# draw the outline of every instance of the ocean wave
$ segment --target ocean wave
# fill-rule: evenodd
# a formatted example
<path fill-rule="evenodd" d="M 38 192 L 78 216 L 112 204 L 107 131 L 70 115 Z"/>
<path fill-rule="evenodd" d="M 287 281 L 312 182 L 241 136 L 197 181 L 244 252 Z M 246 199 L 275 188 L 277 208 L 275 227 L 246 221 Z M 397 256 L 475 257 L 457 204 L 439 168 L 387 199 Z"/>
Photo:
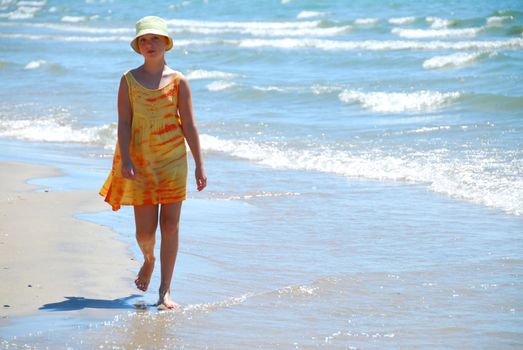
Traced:
<path fill-rule="evenodd" d="M 276 292 L 279 298 L 286 297 L 296 298 L 299 297 L 309 297 L 316 296 L 319 291 L 319 287 L 312 285 L 291 285 L 277 290 Z"/>
<path fill-rule="evenodd" d="M 179 27 L 193 27 L 210 28 L 227 29 L 225 28 L 234 29 L 294 29 L 317 28 L 321 21 L 284 21 L 280 22 L 268 21 L 206 21 L 182 19 L 171 19 L 167 21 L 170 24 L 172 28 Z"/>
<path fill-rule="evenodd" d="M 204 34 L 208 35 L 227 34 L 235 34 L 257 36 L 266 36 L 270 37 L 275 36 L 332 36 L 344 33 L 352 28 L 349 26 L 343 26 L 321 27 L 321 21 L 299 21 L 277 22 L 264 22 L 258 21 L 232 22 L 206 21 L 173 19 L 168 21 L 174 33 Z"/>
<path fill-rule="evenodd" d="M 475 37 L 479 33 L 485 29 L 481 27 L 476 28 L 449 29 L 415 29 L 393 28 L 390 32 L 401 37 L 413 39 L 422 38 L 441 38 L 464 37 Z"/>
<path fill-rule="evenodd" d="M 387 21 L 391 24 L 396 25 L 406 25 L 414 23 L 416 21 L 416 17 L 412 16 L 407 17 L 391 18 Z"/>
<path fill-rule="evenodd" d="M 186 78 L 190 80 L 194 80 L 215 79 L 231 79 L 235 78 L 239 76 L 238 74 L 219 71 L 211 71 L 200 69 L 196 69 L 198 70 L 191 70 L 186 74 Z"/>
<path fill-rule="evenodd" d="M 370 26 L 374 25 L 378 23 L 379 19 L 375 18 L 359 18 L 361 19 L 356 19 L 354 22 L 355 25 L 366 26 Z"/>
<path fill-rule="evenodd" d="M 338 86 L 330 85 L 324 85 L 316 84 L 312 86 L 311 87 L 311 92 L 315 95 L 321 95 L 334 93 L 338 93 L 343 90 L 343 88 Z"/>
<path fill-rule="evenodd" d="M 295 147 L 284 142 L 260 142 L 255 140 L 225 139 L 202 133 L 201 142 L 203 152 L 219 152 L 274 168 L 324 172 L 345 176 L 387 181 L 400 181 L 425 184 L 433 191 L 469 201 L 501 209 L 516 215 L 523 215 L 523 191 L 514 189 L 523 188 L 523 179 L 512 175 L 520 172 L 523 167 L 521 159 L 516 156 L 502 161 L 495 159 L 499 154 L 494 155 L 472 150 L 460 159 L 452 159 L 446 155 L 445 150 L 431 151 L 418 151 L 412 154 L 406 153 L 396 156 L 379 149 L 356 150 L 354 147 L 349 150 L 316 145 Z M 67 118 L 27 119 L 17 120 L 0 119 L 0 137 L 40 142 L 77 143 L 91 144 L 113 150 L 116 143 L 116 123 L 90 127 L 78 126 Z M 413 134 L 437 132 L 450 130 L 450 125 L 422 127 L 406 131 Z M 254 193 L 251 197 L 281 195 L 299 195 L 292 193 Z M 455 129 L 466 131 L 470 126 L 464 125 Z M 495 171 L 492 171 L 492 164 L 497 164 Z"/>
<path fill-rule="evenodd" d="M 86 22 L 95 20 L 99 18 L 99 16 L 95 15 L 93 16 L 66 16 L 62 17 L 61 21 L 64 22 L 75 23 L 82 22 Z"/>
<path fill-rule="evenodd" d="M 6 13 L 0 14 L 0 18 L 1 17 L 7 18 L 12 20 L 29 19 L 34 18 L 36 14 L 42 10 L 45 5 L 46 5 L 47 1 L 20 1 L 16 3 L 17 8 L 13 11 Z"/>
<path fill-rule="evenodd" d="M 250 200 L 262 198 L 287 197 L 299 196 L 302 193 L 294 192 L 271 192 L 263 191 L 247 193 L 242 195 L 232 195 L 219 192 L 207 191 L 209 197 L 216 200 L 225 200 L 229 201 L 238 200 Z"/>
<path fill-rule="evenodd" d="M 68 42 L 124 42 L 129 43 L 133 38 L 129 36 L 77 36 L 65 35 L 21 34 L 12 34 L 0 33 L 0 38 L 17 39 L 36 40 L 34 41 L 50 40 Z M 225 43 L 221 40 L 212 40 L 202 39 L 186 40 L 178 39 L 173 42 L 173 46 L 182 48 L 184 47 L 193 46 L 221 45 Z"/>
<path fill-rule="evenodd" d="M 37 69 L 47 64 L 47 61 L 43 60 L 36 60 L 28 63 L 24 68 L 25 69 L 31 70 L 32 69 Z"/>
<path fill-rule="evenodd" d="M 448 196 L 481 204 L 500 209 L 515 215 L 523 215 L 523 191 L 514 189 L 523 188 L 523 179 L 503 175 L 514 173 L 513 167 L 521 169 L 522 164 L 507 164 L 505 169 L 499 169 L 494 173 L 488 171 L 489 165 L 499 163 L 487 155 L 472 153 L 463 159 L 448 159 L 443 152 L 420 151 L 410 155 L 395 156 L 385 153 L 381 150 L 369 150 L 365 153 L 355 154 L 347 150 L 331 149 L 324 147 L 312 147 L 308 149 L 294 149 L 287 144 L 261 143 L 250 140 L 227 140 L 204 134 L 200 136 L 202 147 L 206 152 L 221 152 L 231 156 L 256 162 L 260 164 L 275 168 L 323 172 L 347 176 L 386 181 L 397 181 L 424 184 L 434 191 Z M 512 162 L 519 162 L 516 158 Z"/>
<path fill-rule="evenodd" d="M 423 41 L 401 40 L 370 40 L 354 41 L 332 40 L 309 38 L 303 39 L 285 38 L 283 39 L 180 39 L 174 41 L 174 47 L 222 45 L 246 48 L 261 48 L 265 47 L 281 49 L 316 49 L 330 51 L 340 51 L 363 50 L 374 51 L 421 50 L 425 51 L 432 50 L 473 50 L 490 51 L 504 49 L 523 49 L 523 38 L 515 38 L 503 40 L 461 41 Z M 35 40 L 49 40 L 69 42 L 128 42 L 132 40 L 132 36 L 85 36 L 55 35 L 11 33 L 0 33 L 0 38 Z"/>
<path fill-rule="evenodd" d="M 312 49 L 331 50 L 335 51 L 342 50 L 361 50 L 376 51 L 399 50 L 478 50 L 519 49 L 523 48 L 523 38 L 516 38 L 504 40 L 482 41 L 414 41 L 392 40 L 373 40 L 351 41 L 312 39 L 288 39 L 255 39 L 233 40 L 224 40 L 222 43 L 247 48 L 258 48 L 267 47 L 283 49 Z"/>
<path fill-rule="evenodd" d="M 302 11 L 295 17 L 298 19 L 307 19 L 321 17 L 328 15 L 324 12 L 314 11 Z"/>
<path fill-rule="evenodd" d="M 0 33 L 0 38 L 17 39 L 21 39 L 41 41 L 48 40 L 68 42 L 119 42 L 123 41 L 128 42 L 132 40 L 132 37 L 128 36 L 77 36 L 63 35 L 41 34 L 32 34 L 12 33 Z"/>
<path fill-rule="evenodd" d="M 425 127 L 419 128 L 412 130 L 408 130 L 402 133 L 410 134 L 415 133 L 427 133 L 436 132 L 444 130 L 449 130 L 452 128 L 449 126 L 435 126 L 433 127 Z"/>
<path fill-rule="evenodd" d="M 51 118 L 45 119 L 30 119 L 8 120 L 0 120 L 0 137 L 12 138 L 20 140 L 42 142 L 75 143 L 80 143 L 100 145 L 108 149 L 114 148 L 117 128 L 115 123 L 100 126 L 90 127 L 76 127 L 72 122 Z"/>
<path fill-rule="evenodd" d="M 275 86 L 253 86 L 253 89 L 258 91 L 267 92 L 283 92 L 287 91 L 286 89 L 281 87 Z"/>
<path fill-rule="evenodd" d="M 430 16 L 425 18 L 426 21 L 431 24 L 431 28 L 436 29 L 445 29 L 455 24 L 454 20 L 445 19 L 437 17 Z"/>
<path fill-rule="evenodd" d="M 506 22 L 514 20 L 514 16 L 491 16 L 486 19 L 486 25 L 489 27 L 499 27 L 503 25 Z"/>
<path fill-rule="evenodd" d="M 341 26 L 323 26 L 320 21 L 276 22 L 213 22 L 189 20 L 170 20 L 174 23 L 169 31 L 176 36 L 197 34 L 198 35 L 241 35 L 273 37 L 280 37 L 284 36 L 295 37 L 301 37 L 306 36 L 315 37 L 334 36 L 350 32 L 351 26 L 347 25 Z M 118 34 L 123 33 L 131 35 L 134 31 L 132 28 L 96 27 L 85 25 L 78 25 L 78 23 L 89 22 L 97 19 L 99 17 L 93 16 L 89 17 L 85 16 L 66 16 L 62 18 L 62 23 L 32 23 L 28 22 L 6 23 L 0 23 L 0 26 L 19 26 L 50 29 L 60 31 L 94 34 Z"/>
<path fill-rule="evenodd" d="M 25 70 L 33 70 L 46 69 L 50 71 L 51 72 L 59 74 L 64 72 L 65 70 L 63 66 L 59 64 L 55 63 L 51 63 L 45 60 L 35 60 L 26 64 L 24 67 Z"/>
<path fill-rule="evenodd" d="M 234 87 L 238 85 L 234 82 L 226 81 L 216 81 L 207 85 L 207 89 L 210 91 L 214 92 L 221 91 L 233 88 Z"/>
<path fill-rule="evenodd" d="M 475 62 L 482 57 L 495 55 L 495 52 L 491 53 L 482 53 L 484 52 L 467 53 L 459 52 L 454 54 L 442 56 L 436 56 L 426 60 L 423 63 L 423 68 L 428 69 L 433 69 L 453 67 L 459 67 L 470 64 Z"/>
<path fill-rule="evenodd" d="M 410 93 L 364 92 L 352 90 L 344 90 L 339 94 L 339 98 L 342 102 L 349 103 L 359 103 L 365 108 L 375 112 L 389 113 L 410 112 L 427 112 L 439 109 L 451 103 L 461 96 L 459 92 L 450 92 L 444 93 L 436 91 L 419 91 Z"/>
<path fill-rule="evenodd" d="M 25 27 L 46 29 L 59 31 L 72 32 L 92 34 L 132 34 L 136 31 L 131 28 L 106 27 L 96 26 L 81 25 L 66 23 L 42 23 L 20 22 L 10 23 L 12 22 L 2 22 L 0 26 L 19 27 Z"/>

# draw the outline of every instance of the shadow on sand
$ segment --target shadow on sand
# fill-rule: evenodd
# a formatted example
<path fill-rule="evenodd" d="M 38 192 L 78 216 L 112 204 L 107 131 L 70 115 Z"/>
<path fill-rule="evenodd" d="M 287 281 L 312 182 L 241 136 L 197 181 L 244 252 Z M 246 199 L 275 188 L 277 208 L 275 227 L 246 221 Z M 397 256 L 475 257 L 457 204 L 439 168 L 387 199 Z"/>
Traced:
<path fill-rule="evenodd" d="M 127 297 L 110 300 L 98 299 L 92 299 L 81 297 L 65 297 L 66 300 L 59 302 L 46 304 L 40 307 L 39 310 L 54 311 L 67 311 L 80 310 L 88 308 L 97 309 L 140 309 L 146 306 L 142 303 L 130 303 L 129 301 L 135 298 L 141 297 L 141 295 L 133 294 Z"/>

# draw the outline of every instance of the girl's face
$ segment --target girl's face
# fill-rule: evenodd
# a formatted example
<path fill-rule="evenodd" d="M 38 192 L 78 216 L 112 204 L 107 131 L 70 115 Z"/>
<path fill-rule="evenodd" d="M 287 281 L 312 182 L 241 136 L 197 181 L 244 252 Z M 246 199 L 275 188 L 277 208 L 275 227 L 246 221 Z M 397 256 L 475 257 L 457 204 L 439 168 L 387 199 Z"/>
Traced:
<path fill-rule="evenodd" d="M 168 45 L 168 40 L 165 36 L 154 34 L 146 34 L 138 37 L 138 47 L 141 54 L 145 56 L 153 56 L 161 54 L 162 55 L 164 54 L 166 46 Z"/>

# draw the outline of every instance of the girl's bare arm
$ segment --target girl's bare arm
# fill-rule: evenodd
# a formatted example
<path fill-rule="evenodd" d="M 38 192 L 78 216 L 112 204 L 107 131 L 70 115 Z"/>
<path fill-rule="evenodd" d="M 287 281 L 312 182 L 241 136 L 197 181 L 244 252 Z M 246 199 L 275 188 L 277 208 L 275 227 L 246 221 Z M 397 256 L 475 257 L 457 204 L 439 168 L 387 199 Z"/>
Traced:
<path fill-rule="evenodd" d="M 182 78 L 180 82 L 179 101 L 179 111 L 182 122 L 183 132 L 195 161 L 195 175 L 198 191 L 203 190 L 206 186 L 207 179 L 204 167 L 204 163 L 200 145 L 199 136 L 192 110 L 192 100 L 189 85 L 186 79 Z"/>
<path fill-rule="evenodd" d="M 134 166 L 131 160 L 130 153 L 131 130 L 132 118 L 132 112 L 127 82 L 124 76 L 122 76 L 119 87 L 118 94 L 118 145 L 120 150 L 120 154 L 122 158 L 122 176 L 131 179 L 135 177 L 135 171 Z"/>

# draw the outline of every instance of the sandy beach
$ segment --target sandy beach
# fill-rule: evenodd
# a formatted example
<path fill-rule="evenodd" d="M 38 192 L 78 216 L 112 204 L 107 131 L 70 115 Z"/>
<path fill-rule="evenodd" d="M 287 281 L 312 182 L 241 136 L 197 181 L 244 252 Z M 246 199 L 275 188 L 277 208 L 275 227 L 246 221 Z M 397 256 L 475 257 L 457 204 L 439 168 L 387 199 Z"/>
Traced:
<path fill-rule="evenodd" d="M 54 192 L 27 184 L 27 180 L 40 177 L 59 176 L 59 172 L 53 169 L 40 166 L 17 163 L 0 163 L 0 171 L 2 175 L 0 183 L 0 279 L 4 282 L 0 294 L 0 324 L 8 322 L 11 317 L 35 315 L 51 308 L 58 311 L 76 309 L 72 306 L 75 302 L 88 300 L 101 302 L 124 298 L 136 292 L 132 287 L 133 269 L 139 264 L 134 261 L 125 243 L 115 239 L 117 234 L 103 226 L 75 219 L 74 215 L 81 212 L 93 212 L 109 209 L 94 191 Z"/>

